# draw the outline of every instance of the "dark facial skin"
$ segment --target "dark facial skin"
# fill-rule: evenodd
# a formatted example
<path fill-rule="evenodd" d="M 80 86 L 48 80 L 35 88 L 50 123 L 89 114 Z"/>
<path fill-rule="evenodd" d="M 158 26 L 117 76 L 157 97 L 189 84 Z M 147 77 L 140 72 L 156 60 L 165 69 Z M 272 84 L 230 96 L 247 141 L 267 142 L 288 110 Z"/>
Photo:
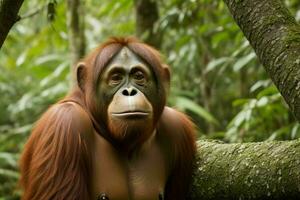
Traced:
<path fill-rule="evenodd" d="M 159 194 L 163 192 L 164 186 L 167 176 L 165 169 L 166 164 L 159 145 L 156 138 L 156 134 L 153 121 L 154 121 L 153 115 L 156 104 L 156 100 L 158 88 L 155 79 L 154 74 L 148 64 L 143 61 L 125 46 L 109 63 L 101 75 L 98 87 L 98 98 L 107 105 L 106 111 L 106 115 L 108 129 L 111 135 L 115 140 L 120 142 L 117 148 L 117 152 L 104 140 L 100 137 L 96 136 L 96 145 L 95 155 L 97 155 L 94 168 L 96 176 L 94 184 L 94 196 L 105 192 L 110 198 L 117 199 L 157 199 Z M 124 153 L 129 160 L 124 161 Z M 111 170 L 115 173 L 106 173 Z M 151 163 L 157 163 L 152 167 Z"/>
<path fill-rule="evenodd" d="M 149 100 L 155 91 L 157 90 L 152 72 L 146 63 L 144 62 L 127 48 L 125 46 L 112 60 L 102 73 L 99 88 L 99 96 L 105 97 L 106 99 L 111 99 L 107 109 L 107 116 L 109 128 L 115 138 L 121 140 L 133 137 L 138 137 L 143 131 L 144 133 L 150 130 L 153 119 L 153 106 Z"/>

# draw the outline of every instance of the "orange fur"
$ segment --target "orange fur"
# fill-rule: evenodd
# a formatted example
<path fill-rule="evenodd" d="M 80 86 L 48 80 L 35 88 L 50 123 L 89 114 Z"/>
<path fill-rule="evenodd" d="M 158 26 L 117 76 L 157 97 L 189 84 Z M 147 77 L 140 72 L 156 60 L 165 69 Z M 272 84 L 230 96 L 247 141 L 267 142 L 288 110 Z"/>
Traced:
<path fill-rule="evenodd" d="M 72 103 L 63 103 L 51 107 L 42 117 L 38 122 L 31 135 L 25 147 L 21 160 L 21 172 L 22 176 L 20 181 L 24 188 L 23 200 L 46 200 L 79 199 L 77 200 L 89 199 L 89 185 L 90 159 L 91 152 L 87 147 L 87 142 L 81 134 L 92 134 L 93 130 L 92 125 L 87 115 L 83 112 L 79 106 Z"/>
<path fill-rule="evenodd" d="M 196 152 L 196 138 L 195 125 L 191 122 L 187 116 L 169 107 L 165 107 L 163 114 L 159 123 L 159 132 L 162 132 L 169 141 L 170 147 L 169 153 L 171 156 L 171 167 L 170 176 L 167 183 L 165 190 L 165 200 L 181 200 L 185 199 L 186 194 L 188 190 L 191 179 L 193 164 L 194 156 Z"/>
<path fill-rule="evenodd" d="M 188 188 L 191 176 L 193 160 L 196 149 L 195 142 L 195 128 L 191 121 L 183 114 L 165 106 L 166 97 L 169 83 L 170 74 L 167 66 L 163 64 L 160 58 L 159 52 L 147 45 L 133 38 L 112 38 L 95 50 L 83 60 L 86 66 L 84 73 L 84 80 L 78 80 L 79 86 L 72 90 L 67 97 L 50 108 L 41 118 L 37 123 L 26 144 L 20 161 L 21 177 L 20 183 L 24 189 L 24 194 L 21 200 L 89 200 L 91 195 L 90 174 L 92 170 L 93 140 L 93 134 L 96 133 L 100 134 L 114 146 L 118 146 L 117 145 L 107 129 L 107 120 L 105 114 L 107 107 L 97 100 L 96 89 L 98 80 L 103 70 L 108 63 L 120 50 L 124 46 L 126 46 L 150 65 L 154 72 L 159 88 L 157 99 L 157 104 L 154 109 L 154 120 L 153 124 L 161 138 L 161 141 L 170 160 L 170 175 L 165 187 L 165 199 L 170 200 L 183 200 Z M 132 143 L 139 143 L 143 142 L 142 137 L 138 137 Z"/>

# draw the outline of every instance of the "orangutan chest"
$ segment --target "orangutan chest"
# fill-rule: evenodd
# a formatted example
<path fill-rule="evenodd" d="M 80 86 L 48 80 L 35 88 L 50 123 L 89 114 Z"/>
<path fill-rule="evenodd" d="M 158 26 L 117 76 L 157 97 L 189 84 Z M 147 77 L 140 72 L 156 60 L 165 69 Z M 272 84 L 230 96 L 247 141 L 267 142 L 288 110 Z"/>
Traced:
<path fill-rule="evenodd" d="M 167 180 L 166 165 L 164 157 L 158 146 L 154 145 L 146 151 L 143 152 L 139 155 L 129 160 L 126 160 L 120 156 L 112 146 L 102 138 L 98 138 L 95 147 L 96 151 L 95 152 L 93 166 L 93 199 L 106 200 L 106 199 L 113 200 L 159 200 L 163 199 L 163 192 Z"/>

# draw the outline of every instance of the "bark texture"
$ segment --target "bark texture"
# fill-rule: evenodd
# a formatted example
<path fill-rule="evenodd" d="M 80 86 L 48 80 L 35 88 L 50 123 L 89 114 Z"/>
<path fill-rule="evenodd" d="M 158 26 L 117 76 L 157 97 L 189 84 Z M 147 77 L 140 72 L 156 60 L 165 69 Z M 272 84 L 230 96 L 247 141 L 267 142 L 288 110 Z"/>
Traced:
<path fill-rule="evenodd" d="M 9 31 L 12 27 L 20 18 L 18 15 L 19 10 L 24 0 L 0 0 L 0 50 L 2 46 L 9 32 Z"/>
<path fill-rule="evenodd" d="M 84 17 L 83 6 L 81 0 L 67 0 L 67 19 L 69 34 L 69 46 L 71 58 L 71 85 L 75 84 L 76 79 L 75 72 L 75 68 L 77 63 L 85 54 L 85 46 L 84 23 Z"/>
<path fill-rule="evenodd" d="M 291 110 L 299 121 L 300 119 L 300 38 L 300 27 L 284 5 L 284 1 L 280 0 L 224 0 L 236 22 L 240 27 L 246 37 L 250 42 L 260 60 L 268 73 L 288 104 Z"/>
<path fill-rule="evenodd" d="M 215 141 L 198 141 L 198 153 L 195 164 L 194 177 L 188 199 L 194 200 L 223 199 L 258 199 L 300 199 L 300 140 L 293 140 L 295 141 L 281 142 L 243 143 L 231 144 L 226 144 Z"/>
<path fill-rule="evenodd" d="M 136 33 L 138 37 L 142 39 L 147 43 L 159 49 L 162 38 L 162 35 L 157 32 L 155 28 L 155 25 L 158 21 L 159 17 L 159 13 L 157 3 L 155 0 L 136 0 L 134 1 L 135 5 L 136 23 Z"/>

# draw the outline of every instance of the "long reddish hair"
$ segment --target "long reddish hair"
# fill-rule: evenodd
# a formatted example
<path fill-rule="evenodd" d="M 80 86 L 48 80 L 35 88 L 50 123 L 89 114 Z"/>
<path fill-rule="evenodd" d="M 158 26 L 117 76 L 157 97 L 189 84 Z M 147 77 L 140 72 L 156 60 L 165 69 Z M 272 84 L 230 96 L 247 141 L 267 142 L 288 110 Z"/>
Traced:
<path fill-rule="evenodd" d="M 155 101 L 153 105 L 155 126 L 157 130 L 157 137 L 161 138 L 166 154 L 166 160 L 170 161 L 170 175 L 166 184 L 165 191 L 165 199 L 179 200 L 184 199 L 191 178 L 193 159 L 196 151 L 195 140 L 195 131 L 193 123 L 183 114 L 165 106 L 166 99 L 170 76 L 168 68 L 163 64 L 158 51 L 134 38 L 112 38 L 103 44 L 81 61 L 83 64 L 78 64 L 78 85 L 61 101 L 50 107 L 37 123 L 26 144 L 20 161 L 21 177 L 20 182 L 25 191 L 22 200 L 61 200 L 65 199 L 76 200 L 91 200 L 91 177 L 95 130 L 115 146 L 114 141 L 110 136 L 106 125 L 107 104 L 98 100 L 97 92 L 99 77 L 114 56 L 124 47 L 128 48 L 146 62 L 152 70 L 155 76 L 158 91 L 154 95 Z"/>

